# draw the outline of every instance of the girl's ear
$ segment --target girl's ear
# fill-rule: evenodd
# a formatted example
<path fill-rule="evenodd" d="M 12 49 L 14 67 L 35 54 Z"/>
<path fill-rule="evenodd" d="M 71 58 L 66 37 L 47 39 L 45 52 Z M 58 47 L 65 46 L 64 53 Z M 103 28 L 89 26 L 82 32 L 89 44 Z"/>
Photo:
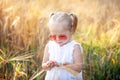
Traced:
<path fill-rule="evenodd" d="M 73 25 L 70 30 L 71 34 L 74 34 L 75 31 Z"/>

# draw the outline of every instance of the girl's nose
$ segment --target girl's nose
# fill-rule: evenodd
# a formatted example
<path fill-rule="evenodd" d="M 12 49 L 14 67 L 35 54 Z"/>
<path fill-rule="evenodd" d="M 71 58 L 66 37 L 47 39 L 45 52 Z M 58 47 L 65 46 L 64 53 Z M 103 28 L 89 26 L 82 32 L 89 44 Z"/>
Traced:
<path fill-rule="evenodd" d="M 60 41 L 59 37 L 57 35 L 56 37 L 56 41 Z"/>

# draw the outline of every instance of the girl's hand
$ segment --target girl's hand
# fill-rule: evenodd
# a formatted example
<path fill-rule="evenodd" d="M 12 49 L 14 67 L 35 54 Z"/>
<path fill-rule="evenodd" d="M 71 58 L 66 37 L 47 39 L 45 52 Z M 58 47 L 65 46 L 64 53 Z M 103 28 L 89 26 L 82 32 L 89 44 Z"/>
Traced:
<path fill-rule="evenodd" d="M 52 60 L 48 61 L 45 63 L 44 64 L 46 70 L 50 70 L 52 68 L 59 65 L 57 63 L 56 61 L 50 61 Z"/>

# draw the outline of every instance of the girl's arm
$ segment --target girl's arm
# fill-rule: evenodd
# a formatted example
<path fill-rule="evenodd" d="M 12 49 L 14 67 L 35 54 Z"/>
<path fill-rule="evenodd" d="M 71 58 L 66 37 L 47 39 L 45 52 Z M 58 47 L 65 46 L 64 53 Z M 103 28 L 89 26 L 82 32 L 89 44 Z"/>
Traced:
<path fill-rule="evenodd" d="M 82 64 L 83 60 L 82 55 L 82 51 L 79 45 L 75 45 L 74 47 L 73 56 L 74 64 L 64 63 L 63 62 L 63 66 L 70 68 L 75 71 L 80 72 L 82 69 Z"/>
<path fill-rule="evenodd" d="M 42 63 L 42 67 L 45 71 L 46 70 L 48 69 L 47 62 L 48 60 L 49 62 L 49 55 L 48 50 L 48 46 L 46 45 L 44 52 L 44 54 Z"/>
<path fill-rule="evenodd" d="M 45 70 L 49 70 L 55 66 L 58 66 L 56 62 L 54 61 L 49 60 L 49 59 L 48 46 L 46 45 L 44 52 L 43 60 L 42 64 L 42 68 Z"/>

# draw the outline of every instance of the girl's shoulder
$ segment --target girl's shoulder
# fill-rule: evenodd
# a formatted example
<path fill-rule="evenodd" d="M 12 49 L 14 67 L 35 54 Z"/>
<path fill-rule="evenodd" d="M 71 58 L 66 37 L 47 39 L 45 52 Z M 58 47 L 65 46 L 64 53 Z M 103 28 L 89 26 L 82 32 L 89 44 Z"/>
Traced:
<path fill-rule="evenodd" d="M 75 47 L 80 48 L 80 49 L 83 53 L 83 49 L 81 43 L 78 42 L 73 40 L 72 43 L 74 45 L 74 49 Z"/>
<path fill-rule="evenodd" d="M 51 41 L 48 41 L 47 45 L 50 46 L 51 45 L 55 45 L 55 42 L 50 40 Z"/>
<path fill-rule="evenodd" d="M 58 46 L 55 42 L 50 40 L 51 41 L 47 41 L 49 42 L 45 45 L 48 47 L 57 47 Z"/>
<path fill-rule="evenodd" d="M 78 46 L 83 47 L 80 45 L 82 44 L 74 40 L 70 42 L 72 43 L 71 44 L 75 46 Z"/>

